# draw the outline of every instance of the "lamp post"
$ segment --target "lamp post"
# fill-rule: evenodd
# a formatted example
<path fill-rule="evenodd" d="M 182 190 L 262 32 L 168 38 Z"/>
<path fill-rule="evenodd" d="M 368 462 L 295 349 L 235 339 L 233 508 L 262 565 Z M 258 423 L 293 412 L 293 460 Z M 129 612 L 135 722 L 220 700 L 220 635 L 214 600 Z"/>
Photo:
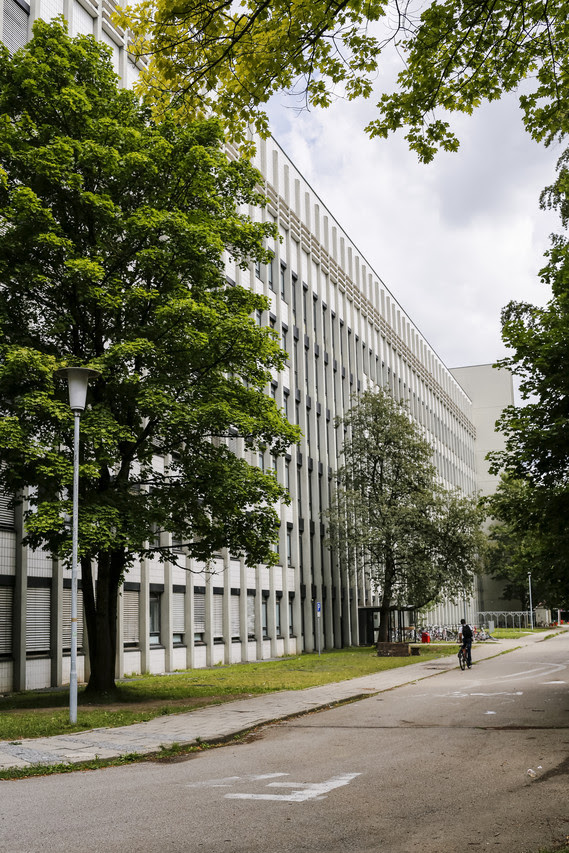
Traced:
<path fill-rule="evenodd" d="M 57 375 L 67 380 L 68 386 L 70 407 L 74 415 L 73 483 L 72 545 L 71 611 L 71 637 L 69 718 L 71 723 L 75 723 L 77 719 L 77 572 L 78 550 L 78 498 L 79 476 L 79 449 L 80 417 L 85 408 L 88 383 L 89 379 L 97 377 L 100 373 L 93 369 L 78 367 L 70 367 L 55 371 Z"/>
<path fill-rule="evenodd" d="M 533 630 L 533 614 L 532 595 L 531 574 L 532 573 L 528 572 L 529 599 L 530 621 L 530 629 Z"/>

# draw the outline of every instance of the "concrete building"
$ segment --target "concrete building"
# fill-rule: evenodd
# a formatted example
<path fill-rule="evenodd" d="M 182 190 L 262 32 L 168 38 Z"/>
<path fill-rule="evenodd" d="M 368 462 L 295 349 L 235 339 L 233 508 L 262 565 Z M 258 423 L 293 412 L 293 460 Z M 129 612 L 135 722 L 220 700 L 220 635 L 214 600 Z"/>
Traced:
<path fill-rule="evenodd" d="M 337 463 L 339 445 L 333 418 L 349 409 L 351 395 L 387 385 L 395 396 L 407 400 L 412 415 L 433 445 L 434 459 L 443 483 L 471 494 L 478 490 L 475 410 L 458 374 L 447 369 L 384 283 L 274 139 L 259 142 L 256 164 L 264 176 L 269 204 L 265 211 L 251 210 L 251 217 L 267 217 L 277 222 L 283 243 L 274 242 L 274 262 L 244 272 L 226 261 L 227 279 L 266 294 L 271 306 L 257 321 L 277 329 L 289 358 L 288 369 L 274 378 L 267 390 L 303 432 L 302 444 L 284 459 L 248 456 L 253 465 L 276 466 L 277 475 L 290 489 L 292 504 L 282 508 L 278 566 L 249 568 L 226 552 L 215 556 L 213 573 L 185 558 L 191 571 L 145 559 L 129 572 L 121 597 L 117 673 L 156 672 L 267 658 L 294 652 L 359 643 L 363 612 L 377 604 L 369 580 L 357 567 L 334 564 L 326 547 L 321 511 L 327 508 L 331 474 Z M 70 611 L 70 573 L 46 554 L 22 547 L 22 513 L 9 511 L 6 499 L 0 498 L 0 690 L 40 688 L 69 681 Z M 113 64 L 127 86 L 138 74 L 126 51 L 124 34 L 115 31 L 110 21 L 111 4 L 105 0 L 0 0 L 2 38 L 12 51 L 26 43 L 33 19 L 64 14 L 72 34 L 92 34 L 112 47 Z M 441 621 L 455 622 L 465 613 L 473 620 L 476 601 L 441 609 Z M 88 655 L 79 654 L 79 678 L 87 675 Z M 235 439 L 235 452 L 246 452 Z M 79 648 L 85 640 L 79 626 Z"/>
<path fill-rule="evenodd" d="M 503 450 L 505 446 L 504 436 L 494 428 L 505 406 L 514 405 L 514 390 L 512 374 L 507 370 L 494 369 L 491 364 L 484 364 L 452 369 L 451 372 L 467 393 L 472 401 L 472 417 L 476 432 L 476 447 L 475 456 L 477 488 L 482 496 L 491 495 L 495 490 L 500 478 L 489 473 L 489 464 L 486 457 L 489 452 Z M 520 611 L 522 606 L 519 600 L 508 600 L 503 597 L 503 583 L 485 575 L 478 579 L 477 588 L 477 603 L 479 611 Z"/>

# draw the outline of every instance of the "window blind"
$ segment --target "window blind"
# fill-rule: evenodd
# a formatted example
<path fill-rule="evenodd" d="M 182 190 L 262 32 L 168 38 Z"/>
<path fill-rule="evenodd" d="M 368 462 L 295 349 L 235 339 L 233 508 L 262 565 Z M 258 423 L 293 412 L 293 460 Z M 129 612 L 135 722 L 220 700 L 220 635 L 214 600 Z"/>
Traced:
<path fill-rule="evenodd" d="M 185 618 L 184 614 L 185 598 L 185 593 L 181 592 L 175 592 L 172 597 L 173 605 L 173 633 L 182 634 L 185 632 Z"/>
<path fill-rule="evenodd" d="M 139 608 L 140 594 L 138 590 L 123 590 L 123 640 L 124 644 L 139 644 L 140 640 L 140 631 Z"/>
<path fill-rule="evenodd" d="M 223 595 L 213 595 L 213 635 L 214 639 L 223 638 Z"/>
<path fill-rule="evenodd" d="M 230 598 L 230 626 L 231 636 L 235 638 L 240 638 L 240 596 L 236 595 L 232 595 Z"/>
<path fill-rule="evenodd" d="M 62 602 L 62 644 L 64 649 L 71 649 L 71 589 L 64 588 Z M 82 590 L 78 589 L 77 594 L 77 648 L 82 648 L 83 644 L 84 621 L 83 616 L 83 594 Z"/>
<path fill-rule="evenodd" d="M 13 53 L 25 45 L 28 40 L 28 27 L 29 13 L 24 10 L 20 5 L 12 0 L 5 0 L 4 5 L 3 28 L 3 42 L 11 53 Z"/>
<path fill-rule="evenodd" d="M 3 586 L 0 589 L 0 654 L 12 654 L 12 630 L 13 608 L 13 587 Z"/>
<path fill-rule="evenodd" d="M 29 588 L 26 595 L 27 605 L 26 636 L 26 650 L 30 653 L 50 652 L 50 588 Z"/>

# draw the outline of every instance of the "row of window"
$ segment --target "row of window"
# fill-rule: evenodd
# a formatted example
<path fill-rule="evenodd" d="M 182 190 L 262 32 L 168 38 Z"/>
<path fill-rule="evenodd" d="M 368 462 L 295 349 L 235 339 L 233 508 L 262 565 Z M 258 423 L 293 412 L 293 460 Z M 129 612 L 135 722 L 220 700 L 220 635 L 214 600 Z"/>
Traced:
<path fill-rule="evenodd" d="M 26 592 L 26 654 L 48 654 L 51 648 L 51 589 L 45 586 L 28 588 Z M 123 605 L 123 642 L 126 649 L 140 646 L 140 591 L 127 589 L 122 591 Z M 0 655 L 12 655 L 13 647 L 12 633 L 14 590 L 13 586 L 0 586 Z M 165 644 L 166 639 L 163 635 L 163 593 L 151 591 L 149 595 L 149 644 L 155 646 Z M 186 645 L 185 592 L 172 592 L 172 644 L 177 645 Z M 194 592 L 193 643 L 205 643 L 206 629 L 206 592 Z M 275 637 L 283 637 L 283 619 L 287 619 L 289 636 L 293 636 L 293 595 L 289 594 L 288 611 L 284 611 L 281 597 L 277 595 L 274 601 L 275 611 Z M 71 589 L 65 587 L 62 592 L 62 646 L 64 651 L 69 650 L 71 645 Z M 212 632 L 214 642 L 224 642 L 223 608 L 224 596 L 216 593 L 213 597 Z M 235 642 L 241 639 L 240 595 L 232 594 L 230 598 L 230 617 L 229 634 Z M 255 594 L 247 593 L 247 637 L 255 640 L 256 630 Z M 269 639 L 269 597 L 263 593 L 261 601 L 261 630 L 263 639 Z M 77 639 L 78 649 L 83 646 L 83 592 L 79 588 L 77 598 L 78 620 Z"/>

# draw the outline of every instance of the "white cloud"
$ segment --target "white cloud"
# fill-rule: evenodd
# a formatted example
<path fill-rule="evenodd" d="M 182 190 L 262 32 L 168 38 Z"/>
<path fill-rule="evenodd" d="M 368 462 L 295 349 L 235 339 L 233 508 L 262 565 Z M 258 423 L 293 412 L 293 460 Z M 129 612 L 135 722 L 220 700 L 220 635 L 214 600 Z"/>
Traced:
<path fill-rule="evenodd" d="M 539 210 L 539 195 L 544 185 L 553 182 L 558 151 L 537 146 L 524 132 L 516 99 L 510 96 L 455 122 L 462 145 L 457 154 L 439 154 L 431 165 L 420 164 L 400 136 L 385 140 L 369 140 L 363 129 L 374 113 L 373 102 L 338 102 L 328 110 L 297 114 L 275 101 L 271 106 L 272 126 L 277 140 L 445 363 L 450 366 L 492 362 L 506 353 L 500 337 L 500 310 L 510 299 L 544 304 L 549 294 L 537 278 L 550 232 L 558 228 L 556 216 Z"/>

